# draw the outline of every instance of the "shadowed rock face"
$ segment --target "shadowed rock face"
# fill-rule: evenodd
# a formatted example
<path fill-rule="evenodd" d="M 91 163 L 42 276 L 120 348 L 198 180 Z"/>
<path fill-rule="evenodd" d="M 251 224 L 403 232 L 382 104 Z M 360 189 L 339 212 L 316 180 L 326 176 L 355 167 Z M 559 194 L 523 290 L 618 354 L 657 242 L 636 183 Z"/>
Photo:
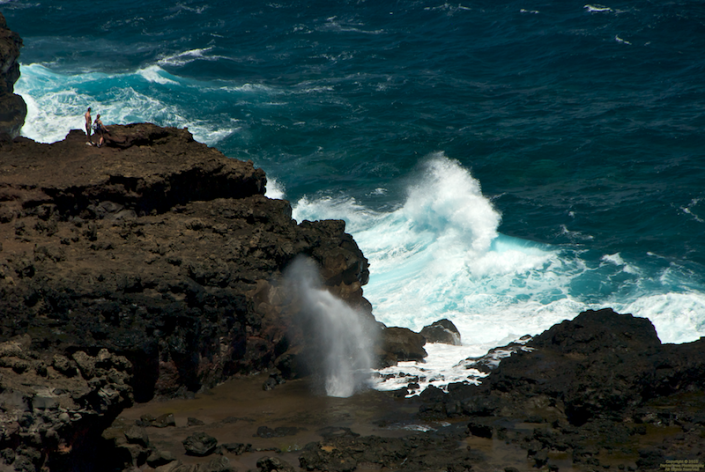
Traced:
<path fill-rule="evenodd" d="M 342 299 L 371 313 L 360 287 L 368 281 L 368 263 L 340 221 L 295 223 L 288 202 L 264 198 L 265 174 L 250 163 L 226 158 L 219 152 L 195 142 L 187 131 L 144 124 L 111 127 L 117 135 L 139 137 L 139 143 L 122 149 L 85 146 L 85 134 L 75 130 L 62 142 L 44 146 L 22 138 L 1 149 L 0 172 L 0 241 L 3 246 L 0 256 L 0 311 L 8 315 L 0 319 L 0 339 L 29 333 L 33 348 L 61 352 L 79 347 L 95 351 L 104 348 L 128 357 L 134 364 L 136 400 L 174 394 L 179 388 L 194 391 L 234 375 L 276 366 L 285 352 L 288 375 L 297 375 L 290 351 L 303 337 L 292 323 L 295 314 L 277 278 L 295 255 L 306 254 L 318 263 L 325 285 Z"/>
<path fill-rule="evenodd" d="M 0 144 L 0 343 L 22 339 L 23 356 L 0 362 L 0 393 L 27 404 L 15 386 L 7 383 L 11 372 L 43 372 L 42 366 L 55 366 L 54 358 L 68 359 L 67 371 L 81 370 L 81 360 L 102 355 L 124 359 L 123 397 L 94 424 L 104 426 L 128 404 L 161 396 L 185 395 L 233 376 L 277 367 L 288 379 L 303 374 L 299 356 L 307 335 L 298 323 L 300 310 L 281 279 L 282 270 L 298 255 L 309 256 L 317 266 L 326 289 L 371 317 L 371 306 L 361 295 L 369 276 L 368 263 L 341 221 L 301 222 L 292 221 L 289 202 L 265 198 L 266 174 L 251 163 L 226 158 L 218 151 L 194 141 L 189 131 L 144 124 L 109 127 L 121 146 L 88 147 L 84 132 L 74 130 L 60 143 L 40 144 L 24 138 Z M 33 446 L 57 460 L 59 449 L 70 451 L 76 442 L 48 440 L 39 434 Z M 0 450 L 21 443 L 30 431 L 20 423 L 11 436 L 0 438 Z M 82 370 L 73 376 L 99 389 L 104 386 Z M 4 428 L 22 417 L 23 410 L 0 419 Z M 52 374 L 44 378 L 44 389 L 54 390 Z M 44 460 L 31 455 L 36 464 Z"/>
<path fill-rule="evenodd" d="M 435 322 L 430 325 L 426 326 L 421 330 L 420 334 L 426 338 L 427 342 L 432 343 L 440 343 L 454 345 L 462 345 L 460 333 L 452 322 L 446 319 L 442 319 Z"/>
<path fill-rule="evenodd" d="M 18 34 L 8 29 L 4 16 L 0 12 L 0 141 L 13 139 L 18 136 L 26 118 L 27 110 L 24 100 L 18 95 L 14 93 L 14 85 L 20 76 L 20 68 L 18 62 L 22 41 Z"/>
<path fill-rule="evenodd" d="M 91 456 L 93 442 L 121 411 L 132 404 L 132 390 L 129 383 L 132 378 L 132 366 L 126 358 L 110 354 L 106 349 L 102 349 L 93 356 L 81 350 L 65 355 L 43 356 L 31 349 L 31 339 L 28 334 L 0 344 L 0 448 L 5 463 L 11 462 L 15 470 L 39 470 L 42 464 L 47 464 L 54 470 L 69 470 L 72 456 Z M 48 450 L 53 452 L 49 458 Z"/>

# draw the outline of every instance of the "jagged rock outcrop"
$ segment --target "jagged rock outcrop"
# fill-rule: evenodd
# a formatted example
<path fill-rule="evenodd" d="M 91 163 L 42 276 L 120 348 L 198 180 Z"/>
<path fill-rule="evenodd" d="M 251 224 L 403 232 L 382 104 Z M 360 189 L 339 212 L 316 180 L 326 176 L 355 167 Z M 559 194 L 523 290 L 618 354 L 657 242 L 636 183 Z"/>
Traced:
<path fill-rule="evenodd" d="M 455 325 L 449 319 L 441 319 L 423 328 L 419 333 L 430 343 L 440 343 L 454 345 L 462 345 L 461 336 Z"/>
<path fill-rule="evenodd" d="M 399 361 L 423 361 L 428 355 L 424 347 L 426 340 L 422 335 L 407 328 L 399 327 L 386 327 L 381 330 L 378 354 L 380 361 L 380 367 L 384 367 L 394 365 Z"/>
<path fill-rule="evenodd" d="M 306 338 L 296 304 L 282 279 L 282 272 L 295 257 L 305 255 L 315 262 L 325 288 L 371 318 L 371 305 L 362 296 L 362 286 L 369 280 L 368 263 L 341 221 L 295 222 L 288 202 L 264 197 L 266 176 L 251 163 L 227 158 L 216 150 L 194 141 L 188 130 L 139 124 L 109 127 L 122 144 L 100 148 L 87 146 L 84 132 L 73 130 L 64 141 L 43 145 L 21 137 L 0 147 L 0 343 L 21 337 L 30 359 L 9 360 L 0 367 L 0 373 L 36 370 L 33 361 L 63 369 L 51 359 L 67 359 L 69 372 L 78 368 L 88 383 L 95 382 L 88 372 L 97 365 L 94 356 L 124 358 L 129 377 L 121 378 L 127 389 L 119 410 L 133 398 L 141 402 L 157 396 L 187 395 L 236 375 L 277 368 L 287 379 L 303 374 L 316 366 L 302 366 L 298 355 Z M 41 443 L 50 458 L 34 458 L 35 462 L 50 461 L 60 452 L 59 445 Z M 20 390 L 4 383 L 2 392 L 15 398 Z M 0 450 L 15 440 L 14 436 L 0 440 Z"/>
<path fill-rule="evenodd" d="M 68 470 L 76 457 L 90 456 L 95 443 L 93 439 L 99 437 L 123 409 L 132 405 L 132 366 L 126 358 L 111 354 L 106 348 L 91 354 L 80 349 L 63 355 L 32 349 L 32 340 L 29 333 L 0 344 L 0 449 L 2 453 L 0 460 L 0 470 L 38 470 L 45 464 L 53 470 Z"/>
<path fill-rule="evenodd" d="M 499 362 L 481 364 L 493 369 L 480 385 L 450 384 L 447 393 L 430 387 L 420 395 L 424 403 L 419 413 L 426 418 L 471 418 L 467 431 L 470 436 L 501 439 L 522 445 L 527 451 L 527 458 L 537 467 L 550 466 L 550 459 L 560 452 L 571 457 L 574 464 L 609 467 L 610 463 L 631 462 L 641 470 L 656 470 L 668 460 L 701 458 L 705 454 L 702 439 L 705 434 L 705 416 L 699 413 L 705 406 L 705 338 L 686 344 L 661 344 L 650 320 L 605 310 L 583 312 L 574 319 L 560 323 L 522 345 L 516 344 L 503 350 L 513 354 Z M 525 423 L 535 424 L 534 429 L 525 429 Z"/>
<path fill-rule="evenodd" d="M 0 12 L 0 141 L 8 141 L 18 136 L 26 118 L 27 108 L 22 97 L 14 93 L 14 85 L 20 76 L 19 57 L 22 41 L 19 35 L 8 28 L 4 16 Z"/>

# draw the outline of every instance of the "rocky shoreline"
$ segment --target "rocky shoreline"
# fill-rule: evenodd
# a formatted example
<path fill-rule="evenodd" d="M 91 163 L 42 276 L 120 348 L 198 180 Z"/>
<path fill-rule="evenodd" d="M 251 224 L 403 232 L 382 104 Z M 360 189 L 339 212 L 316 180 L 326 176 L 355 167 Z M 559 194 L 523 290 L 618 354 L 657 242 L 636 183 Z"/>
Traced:
<path fill-rule="evenodd" d="M 11 88 L 19 76 L 19 37 L 8 29 L 0 14 L 0 336 L 0 471 L 137 470 L 166 472 L 252 470 L 364 471 L 665 470 L 698 471 L 705 463 L 705 340 L 681 345 L 661 345 L 650 321 L 605 310 L 583 313 L 522 344 L 506 347 L 514 353 L 498 364 L 492 357 L 468 361 L 467 366 L 490 373 L 480 385 L 450 384 L 447 392 L 431 387 L 411 399 L 406 388 L 393 392 L 362 391 L 348 398 L 333 399 L 322 394 L 328 334 L 316 326 L 286 270 L 302 256 L 319 276 L 317 290 L 332 294 L 354 313 L 355 327 L 363 327 L 374 366 L 389 366 L 401 360 L 423 361 L 426 340 L 459 343 L 452 326 L 442 321 L 421 333 L 377 324 L 362 289 L 369 277 L 368 262 L 341 221 L 294 222 L 289 202 L 265 198 L 265 172 L 195 141 L 187 129 L 163 128 L 147 123 L 111 126 L 105 148 L 87 147 L 85 133 L 73 129 L 62 142 L 43 144 L 17 136 L 25 115 Z"/>
<path fill-rule="evenodd" d="M 287 380 L 319 371 L 319 354 L 296 294 L 289 293 L 281 273 L 297 256 L 306 255 L 317 267 L 323 287 L 372 321 L 371 305 L 362 296 L 362 285 L 367 282 L 369 265 L 341 221 L 294 222 L 288 202 L 264 197 L 266 179 L 262 171 L 194 141 L 189 131 L 138 124 L 112 127 L 113 136 L 121 136 L 120 147 L 87 147 L 84 132 L 74 130 L 61 143 L 41 144 L 22 138 L 0 144 L 0 313 L 0 340 L 5 342 L 1 383 L 8 407 L 2 445 L 20 444 L 30 432 L 37 447 L 50 456 L 60 450 L 80 451 L 73 429 L 50 422 L 44 426 L 15 426 L 16 419 L 33 410 L 33 399 L 45 391 L 58 409 L 63 397 L 79 395 L 51 382 L 73 379 L 99 397 L 81 415 L 100 417 L 94 426 L 81 425 L 83 439 L 98 436 L 124 406 L 158 397 L 190 396 L 234 376 L 276 369 L 275 379 Z M 398 328 L 387 349 L 379 353 L 384 362 L 395 362 Z M 18 393 L 12 383 L 35 377 L 27 392 Z M 102 358 L 115 355 L 122 361 L 109 363 Z M 102 393 L 120 391 L 119 400 Z M 384 327 L 371 324 L 373 330 L 384 332 Z"/>

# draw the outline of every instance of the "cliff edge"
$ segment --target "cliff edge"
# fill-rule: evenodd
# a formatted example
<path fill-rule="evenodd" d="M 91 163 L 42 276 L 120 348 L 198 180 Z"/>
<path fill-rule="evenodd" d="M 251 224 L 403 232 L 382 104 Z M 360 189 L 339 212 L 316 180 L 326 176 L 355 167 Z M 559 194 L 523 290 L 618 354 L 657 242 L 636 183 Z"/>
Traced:
<path fill-rule="evenodd" d="M 306 256 L 319 270 L 322 286 L 373 321 L 370 304 L 361 294 L 369 275 L 367 261 L 341 221 L 295 222 L 288 201 L 265 198 L 266 174 L 251 163 L 227 158 L 216 150 L 195 141 L 187 130 L 143 124 L 110 127 L 113 136 L 120 139 L 119 147 L 87 147 L 85 133 L 73 129 L 63 141 L 45 145 L 22 137 L 0 144 L 0 394 L 2 431 L 0 449 L 25 448 L 16 464 L 68 463 L 91 448 L 91 442 L 132 400 L 146 401 L 156 396 L 187 396 L 233 376 L 274 369 L 283 379 L 306 375 L 317 367 L 300 361 L 314 346 L 295 295 L 288 293 L 282 272 L 297 256 Z"/>

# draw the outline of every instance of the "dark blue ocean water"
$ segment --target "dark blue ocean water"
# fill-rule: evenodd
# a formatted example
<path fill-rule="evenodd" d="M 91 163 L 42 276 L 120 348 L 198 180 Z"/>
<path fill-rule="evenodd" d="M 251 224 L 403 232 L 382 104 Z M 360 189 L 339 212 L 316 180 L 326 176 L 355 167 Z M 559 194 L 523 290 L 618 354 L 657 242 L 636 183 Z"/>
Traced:
<path fill-rule="evenodd" d="M 8 25 L 23 36 L 22 77 L 16 88 L 30 105 L 30 115 L 22 134 L 44 142 L 62 139 L 70 128 L 82 128 L 82 115 L 88 105 L 108 124 L 144 121 L 189 128 L 196 137 L 232 157 L 251 159 L 269 175 L 269 195 L 290 199 L 297 219 L 342 218 L 372 263 L 370 284 L 364 290 L 382 321 L 415 329 L 446 316 L 458 325 L 466 345 L 484 349 L 527 333 L 534 334 L 587 308 L 610 307 L 652 319 L 663 341 L 684 343 L 705 333 L 705 2 L 685 0 L 629 2 L 614 0 L 602 5 L 571 1 L 552 2 L 529 0 L 443 2 L 439 0 L 397 1 L 128 1 L 98 4 L 86 1 L 0 0 Z"/>

